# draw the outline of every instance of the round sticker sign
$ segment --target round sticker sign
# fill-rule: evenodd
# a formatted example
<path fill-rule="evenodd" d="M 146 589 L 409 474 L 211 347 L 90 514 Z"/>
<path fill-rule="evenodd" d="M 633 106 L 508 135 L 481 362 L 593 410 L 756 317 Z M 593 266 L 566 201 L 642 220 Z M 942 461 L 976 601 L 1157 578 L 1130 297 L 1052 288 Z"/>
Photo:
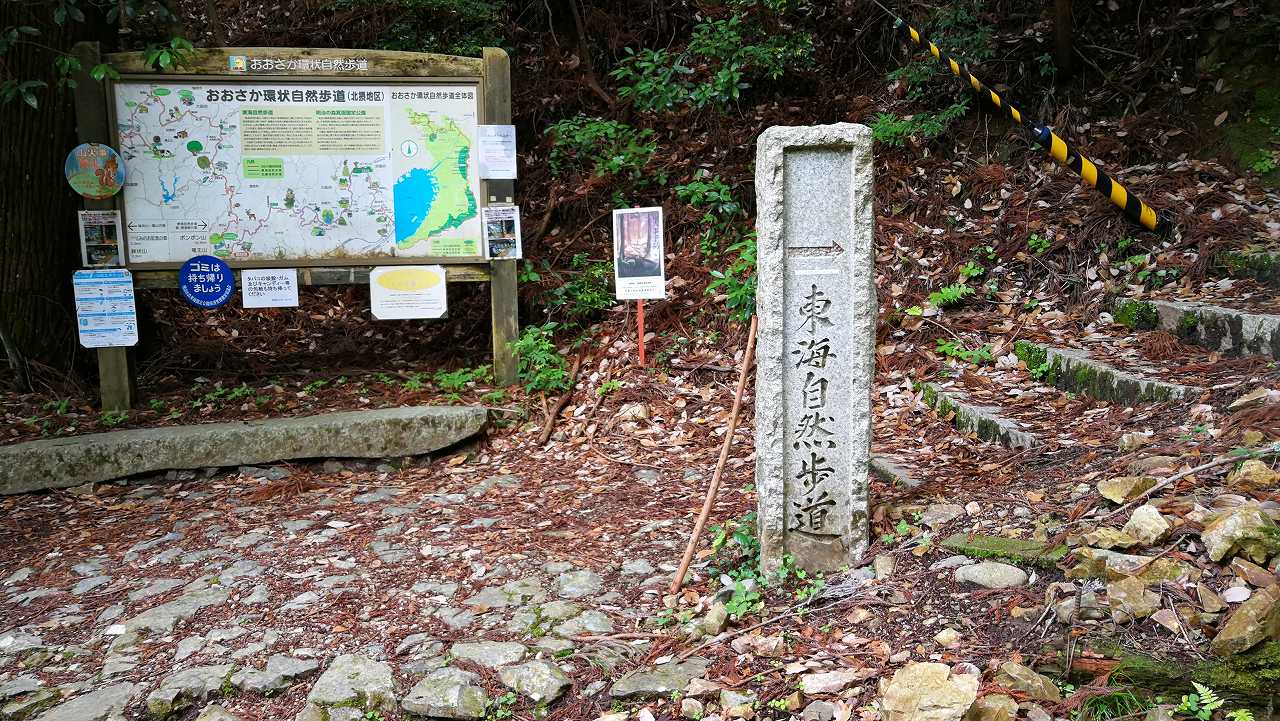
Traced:
<path fill-rule="evenodd" d="M 125 177 L 125 168 L 117 151 L 106 145 L 94 143 L 84 143 L 73 149 L 66 159 L 64 166 L 64 173 L 68 182 L 75 191 L 85 198 L 100 200 L 109 198 L 117 194 L 122 188 Z"/>
<path fill-rule="evenodd" d="M 219 307 L 229 300 L 235 289 L 235 276 L 229 265 L 222 259 L 209 255 L 202 255 L 189 258 L 179 271 L 179 287 L 184 298 L 195 307 L 210 309 Z"/>

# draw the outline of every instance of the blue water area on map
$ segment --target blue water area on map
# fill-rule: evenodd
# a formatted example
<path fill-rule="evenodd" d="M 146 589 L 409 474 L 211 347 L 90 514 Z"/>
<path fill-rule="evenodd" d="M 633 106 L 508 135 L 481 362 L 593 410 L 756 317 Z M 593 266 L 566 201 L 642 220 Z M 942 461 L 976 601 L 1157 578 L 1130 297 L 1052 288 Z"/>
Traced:
<path fill-rule="evenodd" d="M 394 185 L 393 193 L 396 241 L 401 242 L 413 236 L 427 216 L 438 189 L 437 181 L 431 171 L 420 168 L 415 168 L 398 179 Z"/>
<path fill-rule="evenodd" d="M 165 204 L 172 202 L 176 194 L 176 190 L 179 180 L 175 175 L 172 182 L 173 190 L 170 190 L 165 184 L 163 180 L 159 180 L 162 191 L 163 201 Z"/>

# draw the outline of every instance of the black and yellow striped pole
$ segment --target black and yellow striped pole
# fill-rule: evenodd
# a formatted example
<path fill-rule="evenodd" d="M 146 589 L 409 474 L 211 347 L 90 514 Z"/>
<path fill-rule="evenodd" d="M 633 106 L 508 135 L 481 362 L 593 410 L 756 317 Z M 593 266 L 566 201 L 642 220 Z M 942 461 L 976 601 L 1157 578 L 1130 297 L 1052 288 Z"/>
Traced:
<path fill-rule="evenodd" d="M 912 42 L 926 49 L 957 77 L 967 81 L 976 93 L 988 96 L 994 106 L 1007 114 L 1012 120 L 1028 129 L 1037 141 L 1060 164 L 1073 170 L 1089 185 L 1108 197 L 1113 204 L 1122 209 L 1128 218 L 1147 229 L 1162 234 L 1168 233 L 1171 228 L 1169 219 L 1162 216 L 1121 184 L 1109 176 L 1088 158 L 1073 148 L 1068 143 L 1046 126 L 1025 119 L 1021 112 L 980 81 L 961 65 L 918 31 L 890 12 L 895 18 L 895 28 Z"/>

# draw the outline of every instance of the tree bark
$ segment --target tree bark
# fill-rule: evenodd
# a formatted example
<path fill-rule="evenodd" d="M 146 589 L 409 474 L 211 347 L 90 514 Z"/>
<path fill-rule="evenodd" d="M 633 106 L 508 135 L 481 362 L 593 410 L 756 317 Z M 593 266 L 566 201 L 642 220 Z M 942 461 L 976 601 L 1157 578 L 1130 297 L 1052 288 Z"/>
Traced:
<path fill-rule="evenodd" d="M 75 330 L 70 302 L 70 276 L 79 263 L 77 211 L 79 206 L 78 198 L 67 184 L 62 170 L 66 156 L 74 145 L 74 119 L 69 92 L 58 88 L 53 66 L 54 54 L 36 45 L 21 43 L 10 48 L 3 57 L 8 76 L 21 80 L 44 80 L 49 86 L 36 92 L 40 104 L 36 110 L 20 100 L 0 105 L 0 226 L 0 315 L 13 345 L 28 358 L 57 366 L 66 366 Z M 39 43 L 56 48 L 69 48 L 75 28 L 55 26 L 48 18 L 34 15 L 47 9 L 45 4 L 4 2 L 0 4 L 0 28 L 27 25 L 41 29 Z"/>
<path fill-rule="evenodd" d="M 1071 0 L 1055 0 L 1054 7 L 1054 28 L 1055 42 L 1054 61 L 1060 79 L 1066 79 L 1071 76 L 1073 64 L 1073 28 L 1072 5 Z"/>

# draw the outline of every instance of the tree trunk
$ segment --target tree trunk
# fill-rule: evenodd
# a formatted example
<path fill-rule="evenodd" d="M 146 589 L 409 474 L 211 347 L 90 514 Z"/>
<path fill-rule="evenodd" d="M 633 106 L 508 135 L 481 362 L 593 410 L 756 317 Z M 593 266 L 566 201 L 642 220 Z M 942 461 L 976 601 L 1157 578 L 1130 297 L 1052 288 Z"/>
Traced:
<path fill-rule="evenodd" d="M 1072 5 L 1071 0 L 1055 0 L 1054 7 L 1054 25 L 1055 43 L 1054 60 L 1060 81 L 1067 79 L 1071 76 L 1073 64 L 1073 28 Z"/>
<path fill-rule="evenodd" d="M 29 358 L 60 367 L 68 364 L 75 331 L 70 299 L 70 278 L 79 261 L 77 216 L 78 198 L 68 185 L 62 172 L 65 159 L 74 144 L 74 123 L 70 92 L 58 89 L 51 51 L 25 43 L 11 47 L 3 57 L 10 76 L 20 80 L 45 80 L 49 87 L 37 91 L 38 110 L 19 100 L 0 105 L 0 194 L 0 318 L 13 345 Z M 0 2 L 0 28 L 27 25 L 41 28 L 40 44 L 67 49 L 74 30 L 54 25 L 45 17 L 32 16 L 47 9 L 44 4 Z"/>

